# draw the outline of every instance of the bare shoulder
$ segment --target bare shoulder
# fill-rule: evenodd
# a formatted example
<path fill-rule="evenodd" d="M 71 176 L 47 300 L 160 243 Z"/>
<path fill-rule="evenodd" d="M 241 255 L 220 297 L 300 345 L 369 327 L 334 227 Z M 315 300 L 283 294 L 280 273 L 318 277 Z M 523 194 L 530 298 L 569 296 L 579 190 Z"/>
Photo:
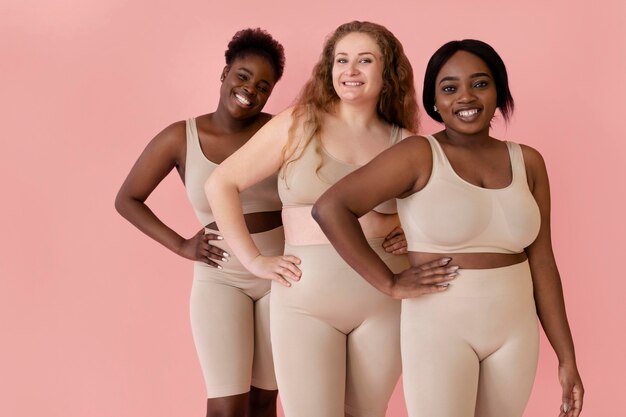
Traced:
<path fill-rule="evenodd" d="M 534 148 L 530 146 L 524 144 L 520 144 L 521 149 L 524 160 L 527 170 L 534 171 L 538 170 L 545 171 L 545 162 L 540 152 Z"/>
<path fill-rule="evenodd" d="M 271 120 L 270 123 L 277 125 L 291 124 L 294 114 L 294 107 L 292 106 L 293 107 L 289 107 L 275 115 L 271 116 Z"/>
<path fill-rule="evenodd" d="M 186 121 L 178 121 L 167 126 L 152 139 L 147 145 L 143 154 L 144 157 L 155 162 L 158 160 L 168 164 L 179 164 L 184 157 L 186 150 Z"/>
<path fill-rule="evenodd" d="M 163 146 L 177 148 L 185 144 L 186 136 L 186 121 L 177 121 L 164 128 L 162 131 L 157 134 L 151 142 Z"/>
<path fill-rule="evenodd" d="M 398 152 L 401 152 L 405 153 L 412 158 L 417 158 L 426 157 L 430 159 L 432 154 L 431 147 L 429 141 L 425 137 L 417 135 L 413 135 L 405 138 L 401 141 L 397 143 L 394 147 L 398 147 Z"/>

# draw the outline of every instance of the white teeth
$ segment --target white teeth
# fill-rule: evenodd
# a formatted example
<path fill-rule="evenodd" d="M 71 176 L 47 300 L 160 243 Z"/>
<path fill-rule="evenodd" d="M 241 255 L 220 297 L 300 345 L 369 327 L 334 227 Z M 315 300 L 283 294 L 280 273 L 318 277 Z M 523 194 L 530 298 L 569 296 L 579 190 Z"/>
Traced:
<path fill-rule="evenodd" d="M 480 111 L 477 109 L 472 109 L 468 110 L 463 110 L 458 112 L 457 114 L 462 117 L 469 117 L 474 115 L 478 113 Z"/>
<path fill-rule="evenodd" d="M 364 84 L 361 82 L 354 82 L 348 81 L 343 83 L 345 84 L 343 85 L 350 86 L 359 86 Z"/>
<path fill-rule="evenodd" d="M 235 97 L 238 101 L 247 106 L 248 106 L 252 103 L 249 100 L 242 96 L 238 94 L 235 94 Z"/>

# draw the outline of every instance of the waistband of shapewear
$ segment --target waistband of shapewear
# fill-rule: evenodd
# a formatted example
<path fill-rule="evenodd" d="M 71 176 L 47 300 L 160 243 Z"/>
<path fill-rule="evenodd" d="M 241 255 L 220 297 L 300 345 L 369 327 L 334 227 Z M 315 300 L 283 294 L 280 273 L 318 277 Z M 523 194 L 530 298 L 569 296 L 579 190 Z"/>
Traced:
<path fill-rule="evenodd" d="M 255 244 L 262 254 L 271 256 L 276 255 L 282 255 L 284 246 L 284 236 L 283 227 L 281 226 L 270 230 L 252 234 L 250 234 Z M 248 273 L 228 244 L 225 240 L 211 240 L 209 243 L 214 246 L 218 247 L 230 254 L 227 262 L 215 261 L 221 265 L 223 269 L 219 271 L 238 273 Z M 221 235 L 219 231 L 211 229 L 205 228 L 205 234 L 211 233 Z M 205 266 L 208 268 L 214 268 L 202 262 L 196 262 L 200 267 Z"/>
<path fill-rule="evenodd" d="M 500 296 L 533 297 L 533 289 L 532 278 L 528 262 L 527 260 L 520 263 L 503 267 L 487 269 L 459 269 L 457 277 L 451 281 L 447 290 L 443 292 L 429 295 L 433 297 L 496 297 Z"/>

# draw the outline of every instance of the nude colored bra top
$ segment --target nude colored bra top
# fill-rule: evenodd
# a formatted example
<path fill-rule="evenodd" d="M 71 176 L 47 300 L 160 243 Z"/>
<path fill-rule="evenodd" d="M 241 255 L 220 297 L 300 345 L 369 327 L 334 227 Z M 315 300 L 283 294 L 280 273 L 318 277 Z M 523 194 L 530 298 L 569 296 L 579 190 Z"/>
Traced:
<path fill-rule="evenodd" d="M 407 239 L 409 251 L 435 253 L 520 253 L 536 239 L 540 226 L 540 214 L 538 206 L 528 186 L 524 161 L 521 148 L 517 143 L 506 142 L 512 167 L 512 181 L 509 186 L 499 189 L 488 189 L 473 185 L 459 177 L 453 169 L 440 144 L 433 136 L 426 136 L 431 146 L 433 157 L 433 167 L 429 181 L 423 189 L 403 199 L 397 199 L 399 216 Z"/>
<path fill-rule="evenodd" d="M 348 163 L 335 158 L 322 146 L 320 155 L 315 149 L 315 140 L 311 140 L 300 154 L 300 158 L 291 163 L 284 165 L 280 172 L 278 183 L 278 191 L 284 207 L 313 205 L 320 196 L 329 188 L 345 176 L 362 166 Z M 374 211 L 381 213 L 389 214 L 397 212 L 395 200 L 389 200 L 376 207 Z M 392 125 L 389 147 L 402 139 L 402 128 Z M 320 157 L 322 163 L 320 167 Z"/>
<path fill-rule="evenodd" d="M 185 177 L 185 185 L 189 199 L 200 222 L 205 226 L 215 221 L 205 193 L 204 186 L 212 171 L 219 165 L 207 159 L 201 148 L 195 119 L 191 118 L 186 121 L 186 139 L 187 143 Z M 240 196 L 244 215 L 249 213 L 281 210 L 281 204 L 277 189 L 277 175 L 275 174 L 241 192 Z"/>

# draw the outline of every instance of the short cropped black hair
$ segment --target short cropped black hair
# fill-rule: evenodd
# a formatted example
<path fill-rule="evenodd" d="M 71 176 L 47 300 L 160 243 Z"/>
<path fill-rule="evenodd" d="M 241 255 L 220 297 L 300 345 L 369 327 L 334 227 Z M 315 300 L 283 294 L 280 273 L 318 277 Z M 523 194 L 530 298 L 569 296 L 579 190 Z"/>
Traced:
<path fill-rule="evenodd" d="M 440 114 L 434 111 L 435 99 L 436 79 L 443 65 L 458 51 L 465 51 L 477 56 L 484 61 L 489 68 L 494 78 L 497 95 L 497 107 L 506 121 L 509 121 L 514 109 L 514 101 L 509 88 L 507 71 L 504 62 L 494 49 L 488 44 L 479 40 L 469 39 L 452 41 L 445 44 L 438 49 L 429 60 L 425 73 L 424 80 L 422 101 L 427 114 L 433 119 L 439 122 L 443 122 Z"/>
<path fill-rule="evenodd" d="M 233 37 L 229 43 L 225 52 L 226 64 L 231 65 L 234 60 L 245 56 L 249 54 L 256 54 L 268 59 L 274 70 L 277 82 L 282 76 L 285 63 L 284 49 L 282 45 L 272 37 L 269 33 L 262 29 L 258 28 L 249 28 L 238 31 Z"/>

